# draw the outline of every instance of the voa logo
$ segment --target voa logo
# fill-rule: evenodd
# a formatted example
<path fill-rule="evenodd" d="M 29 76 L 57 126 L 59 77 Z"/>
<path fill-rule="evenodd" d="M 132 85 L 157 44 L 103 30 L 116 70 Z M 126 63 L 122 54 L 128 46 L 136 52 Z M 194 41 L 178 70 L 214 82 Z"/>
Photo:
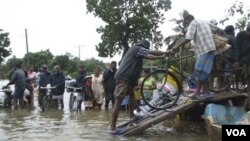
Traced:
<path fill-rule="evenodd" d="M 230 135 L 235 136 L 246 136 L 246 133 L 244 129 L 238 130 L 240 129 L 226 129 L 226 132 L 228 136 L 232 136 Z"/>

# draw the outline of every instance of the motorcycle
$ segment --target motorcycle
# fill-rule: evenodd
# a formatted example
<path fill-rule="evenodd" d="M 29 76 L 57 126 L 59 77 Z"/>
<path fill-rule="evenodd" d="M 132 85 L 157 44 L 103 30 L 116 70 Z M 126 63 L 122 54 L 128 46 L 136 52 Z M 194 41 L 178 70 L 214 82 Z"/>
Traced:
<path fill-rule="evenodd" d="M 13 104 L 13 91 L 10 86 L 6 87 L 2 87 L 2 89 L 0 91 L 0 107 L 7 108 L 11 108 L 11 107 Z M 27 105 L 31 103 L 31 95 L 30 91 L 29 91 L 26 89 L 25 88 L 23 99 L 25 105 Z"/>
<path fill-rule="evenodd" d="M 11 107 L 12 103 L 12 91 L 10 87 L 9 86 L 5 88 L 4 86 L 2 89 L 1 91 L 0 89 L 0 103 L 3 108 L 6 108 Z"/>

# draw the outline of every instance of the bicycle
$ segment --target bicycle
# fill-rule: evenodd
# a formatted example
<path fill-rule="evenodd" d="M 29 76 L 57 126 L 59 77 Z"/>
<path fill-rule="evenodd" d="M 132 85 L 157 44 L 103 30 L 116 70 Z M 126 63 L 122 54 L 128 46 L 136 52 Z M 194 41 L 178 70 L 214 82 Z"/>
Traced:
<path fill-rule="evenodd" d="M 53 107 L 53 103 L 52 96 L 50 92 L 51 90 L 56 88 L 57 86 L 57 85 L 53 87 L 48 86 L 46 87 L 40 87 L 41 90 L 46 90 L 46 94 L 42 96 L 42 100 L 41 101 L 42 103 L 41 104 L 42 112 L 46 111 L 45 110 L 45 109 L 49 109 Z"/>
<path fill-rule="evenodd" d="M 248 86 L 247 85 L 247 81 L 246 72 L 245 74 L 246 68 L 243 66 L 236 66 L 233 61 L 230 60 L 230 57 L 229 59 L 222 53 L 215 55 L 214 64 L 212 70 L 208 79 L 209 90 L 213 92 L 218 93 L 227 90 L 233 90 L 240 93 L 245 92 Z"/>
<path fill-rule="evenodd" d="M 152 72 L 145 77 L 142 82 L 141 87 L 141 96 L 146 105 L 154 109 L 163 110 L 171 107 L 176 104 L 182 91 L 183 81 L 182 79 L 187 77 L 183 75 L 182 68 L 178 71 L 170 64 L 178 60 L 192 56 L 193 55 L 188 55 L 183 57 L 177 58 L 172 58 L 171 53 L 168 58 L 166 58 L 165 69 L 158 69 Z M 217 53 L 214 62 L 213 68 L 208 78 L 208 82 L 209 90 L 216 93 L 221 92 L 227 90 L 235 90 L 238 92 L 242 92 L 246 91 L 247 87 L 247 81 L 245 76 L 241 77 L 243 68 L 238 66 L 235 66 L 233 62 L 227 59 L 223 53 Z M 151 81 L 152 77 L 154 79 L 157 86 L 157 89 L 148 89 L 147 81 Z M 178 79 L 177 74 L 180 75 L 180 80 Z M 219 57 L 220 61 L 217 61 Z M 151 97 L 148 96 L 151 95 Z"/>
<path fill-rule="evenodd" d="M 73 87 L 67 86 L 69 87 L 65 87 L 71 91 L 69 103 L 69 109 L 71 110 L 75 109 L 78 110 L 76 111 L 81 110 L 81 104 L 83 100 L 84 96 L 82 93 L 82 88 L 80 87 Z"/>
<path fill-rule="evenodd" d="M 165 66 L 163 67 L 167 69 L 157 69 L 150 73 L 143 79 L 140 90 L 141 90 L 141 97 L 145 104 L 154 109 L 161 110 L 163 110 L 171 107 L 176 104 L 183 90 L 182 85 L 183 87 L 183 82 L 182 78 L 188 78 L 183 73 L 181 68 L 181 71 L 179 71 L 173 67 L 173 62 L 180 61 L 180 60 L 194 56 L 195 55 L 187 55 L 183 57 L 172 57 L 171 52 L 166 59 Z M 156 89 L 152 89 L 148 88 L 147 83 L 148 81 L 152 81 L 152 79 L 153 79 L 156 85 Z M 178 79 L 177 74 L 180 76 L 180 80 Z"/>

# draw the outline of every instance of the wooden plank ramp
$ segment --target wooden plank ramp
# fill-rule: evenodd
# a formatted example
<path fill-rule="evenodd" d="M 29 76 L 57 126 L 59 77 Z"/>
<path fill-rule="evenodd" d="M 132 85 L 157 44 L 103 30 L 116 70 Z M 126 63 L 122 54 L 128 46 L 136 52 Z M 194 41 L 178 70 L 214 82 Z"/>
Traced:
<path fill-rule="evenodd" d="M 210 100 L 210 102 L 214 102 L 224 100 L 237 98 L 241 97 L 246 98 L 248 97 L 248 94 L 246 93 L 239 93 L 232 91 L 225 91 L 218 93 L 214 94 L 213 98 Z"/>
<path fill-rule="evenodd" d="M 147 129 L 167 119 L 172 117 L 181 112 L 191 108 L 196 104 L 191 101 L 189 101 L 188 97 L 180 97 L 176 105 L 168 109 L 164 110 L 153 110 L 148 113 L 145 115 L 139 120 L 138 119 L 135 123 L 135 120 L 131 120 L 122 124 L 121 125 L 117 127 L 120 136 L 121 135 L 127 136 L 131 135 L 138 134 Z"/>
<path fill-rule="evenodd" d="M 142 133 L 145 130 L 167 119 L 175 116 L 175 115 L 183 112 L 194 107 L 196 104 L 201 102 L 206 103 L 216 102 L 221 100 L 232 99 L 238 97 L 247 97 L 247 95 L 246 93 L 242 93 L 228 92 L 221 92 L 223 93 L 218 93 L 213 96 L 214 97 L 210 99 L 205 101 L 200 100 L 195 102 L 191 100 L 188 97 L 180 96 L 180 98 L 177 103 L 177 104 L 170 108 L 165 110 L 153 110 L 149 112 L 140 119 L 138 120 L 133 119 L 122 124 L 118 126 L 116 132 L 117 134 L 115 135 L 119 135 L 128 136 Z"/>

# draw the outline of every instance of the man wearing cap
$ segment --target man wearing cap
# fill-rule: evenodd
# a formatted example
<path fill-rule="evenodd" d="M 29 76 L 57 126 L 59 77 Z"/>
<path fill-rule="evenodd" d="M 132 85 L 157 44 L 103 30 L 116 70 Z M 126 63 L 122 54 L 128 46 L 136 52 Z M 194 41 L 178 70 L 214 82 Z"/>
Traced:
<path fill-rule="evenodd" d="M 145 40 L 141 40 L 140 42 L 130 48 L 123 58 L 117 71 L 115 75 L 116 84 L 115 89 L 114 96 L 115 94 L 115 102 L 114 107 L 112 113 L 111 129 L 113 132 L 116 128 L 116 124 L 120 108 L 122 98 L 124 98 L 127 94 L 129 97 L 129 104 L 128 102 L 129 107 L 130 117 L 134 116 L 133 115 L 133 89 L 137 82 L 141 72 L 143 64 L 143 59 L 152 59 L 150 60 L 158 59 L 162 59 L 166 57 L 166 52 L 156 51 L 150 51 L 149 49 L 150 45 L 149 41 Z"/>
<path fill-rule="evenodd" d="M 235 44 L 238 51 L 239 51 L 237 56 L 237 60 L 238 60 L 240 66 L 245 65 L 246 63 L 248 70 L 247 72 L 248 72 L 247 76 L 248 80 L 248 91 L 247 89 L 249 96 L 250 94 L 250 86 L 249 88 L 250 82 L 250 70 L 249 66 L 250 66 L 249 62 L 250 58 L 250 21 L 247 25 L 247 27 L 245 31 L 242 31 L 237 34 L 236 39 L 236 44 Z"/>
<path fill-rule="evenodd" d="M 41 68 L 39 76 L 37 82 L 38 80 L 38 89 L 39 93 L 38 98 L 38 102 L 39 106 L 42 106 L 43 104 L 42 102 L 44 101 L 42 100 L 45 95 L 46 95 L 47 91 L 46 89 L 39 89 L 42 87 L 46 87 L 49 83 L 50 76 L 50 72 L 48 72 L 48 70 L 47 65 L 42 65 Z"/>

